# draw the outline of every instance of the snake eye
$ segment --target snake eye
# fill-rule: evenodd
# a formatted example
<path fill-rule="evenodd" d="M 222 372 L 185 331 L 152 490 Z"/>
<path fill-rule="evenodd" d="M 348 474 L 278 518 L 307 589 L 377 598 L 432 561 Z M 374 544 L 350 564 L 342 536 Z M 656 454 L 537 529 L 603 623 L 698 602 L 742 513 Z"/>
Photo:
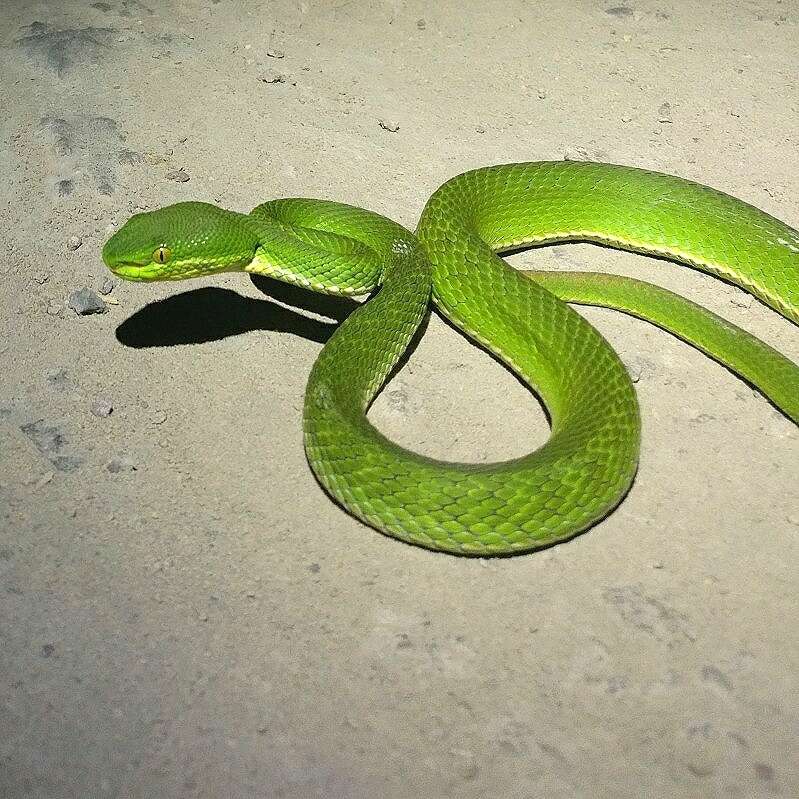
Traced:
<path fill-rule="evenodd" d="M 172 254 L 170 249 L 167 247 L 162 245 L 157 248 L 154 252 L 152 257 L 153 261 L 162 264 L 166 263 L 170 259 Z"/>

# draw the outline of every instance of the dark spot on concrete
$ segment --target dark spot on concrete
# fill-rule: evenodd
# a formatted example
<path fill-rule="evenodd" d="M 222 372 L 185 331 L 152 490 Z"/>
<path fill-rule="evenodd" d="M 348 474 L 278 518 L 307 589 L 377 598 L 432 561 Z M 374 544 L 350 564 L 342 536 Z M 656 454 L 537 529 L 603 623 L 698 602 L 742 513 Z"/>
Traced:
<path fill-rule="evenodd" d="M 120 144 L 125 141 L 116 121 L 106 116 L 77 114 L 66 117 L 44 116 L 40 121 L 40 130 L 49 140 L 53 164 L 51 169 L 55 179 L 56 194 L 60 197 L 68 196 L 74 192 L 78 179 L 82 182 L 93 176 L 98 192 L 105 196 L 113 194 L 115 187 L 115 170 L 123 159 L 122 152 L 134 153 L 130 150 L 120 150 Z M 130 155 L 130 161 L 135 160 L 135 155 Z"/>
<path fill-rule="evenodd" d="M 112 35 L 117 32 L 110 28 L 98 28 L 90 27 L 60 30 L 38 21 L 36 21 L 22 30 L 25 35 L 14 41 L 18 47 L 26 52 L 35 60 L 43 63 L 60 77 L 77 65 L 87 62 L 94 64 L 99 62 L 101 53 L 108 49 Z"/>
<path fill-rule="evenodd" d="M 759 762 L 755 762 L 753 765 L 756 775 L 761 781 L 768 782 L 772 782 L 776 776 L 772 766 Z"/>
<path fill-rule="evenodd" d="M 61 454 L 62 450 L 67 442 L 65 436 L 57 427 L 45 424 L 43 420 L 39 420 L 22 426 L 20 430 L 30 439 L 42 455 L 46 457 L 57 470 L 64 472 L 73 472 L 81 465 L 82 461 L 79 457 Z"/>
<path fill-rule="evenodd" d="M 605 9 L 605 13 L 618 18 L 625 18 L 629 17 L 633 15 L 633 8 L 626 6 L 616 6 L 609 8 Z"/>
<path fill-rule="evenodd" d="M 398 637 L 397 649 L 406 649 L 413 648 L 413 644 L 409 636 L 405 633 L 401 633 Z"/>
<path fill-rule="evenodd" d="M 143 13 L 150 15 L 154 13 L 152 9 L 138 0 L 123 0 L 120 12 L 120 15 L 125 16 L 134 16 Z"/>
<path fill-rule="evenodd" d="M 616 607 L 623 620 L 640 630 L 647 633 L 657 640 L 667 642 L 670 647 L 684 641 L 694 642 L 696 637 L 688 628 L 686 617 L 669 606 L 661 599 L 644 594 L 639 586 L 632 585 L 610 588 L 603 592 L 604 599 Z"/>
<path fill-rule="evenodd" d="M 702 679 L 706 682 L 711 682 L 716 684 L 728 691 L 732 690 L 733 686 L 730 680 L 726 674 L 716 667 L 711 665 L 707 665 L 702 668 Z"/>
<path fill-rule="evenodd" d="M 70 387 L 66 369 L 62 368 L 57 370 L 51 371 L 46 378 L 47 382 L 55 389 L 62 391 Z"/>
<path fill-rule="evenodd" d="M 133 150 L 127 149 L 123 149 L 118 152 L 117 157 L 119 164 L 124 165 L 132 165 L 140 163 L 142 159 L 141 154 Z"/>
<path fill-rule="evenodd" d="M 567 759 L 561 750 L 556 746 L 547 742 L 539 740 L 537 743 L 541 751 L 560 763 L 567 764 Z"/>
<path fill-rule="evenodd" d="M 48 658 L 54 655 L 55 651 L 55 645 L 52 643 L 47 643 L 42 646 L 41 652 L 43 657 Z"/>
<path fill-rule="evenodd" d="M 122 456 L 113 459 L 107 463 L 106 467 L 109 472 L 115 474 L 125 472 L 133 472 L 137 471 L 137 467 L 133 461 L 127 456 Z"/>
<path fill-rule="evenodd" d="M 321 567 L 319 563 L 313 563 L 308 566 L 308 570 L 312 573 L 319 573 L 321 569 Z"/>
<path fill-rule="evenodd" d="M 714 771 L 713 767 L 692 763 L 688 763 L 687 768 L 690 773 L 699 778 L 706 778 L 713 775 Z"/>
<path fill-rule="evenodd" d="M 2 547 L 0 550 L 0 560 L 4 560 L 8 561 L 12 559 L 13 555 L 12 550 L 6 547 Z"/>

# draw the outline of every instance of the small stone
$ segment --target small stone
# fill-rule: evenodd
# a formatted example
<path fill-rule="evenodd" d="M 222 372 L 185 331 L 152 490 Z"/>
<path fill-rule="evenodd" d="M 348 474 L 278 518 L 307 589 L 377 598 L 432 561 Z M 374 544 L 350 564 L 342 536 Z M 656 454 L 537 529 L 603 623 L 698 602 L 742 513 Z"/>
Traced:
<path fill-rule="evenodd" d="M 152 416 L 152 420 L 154 424 L 159 425 L 164 423 L 167 418 L 167 414 L 162 410 L 155 410 Z"/>
<path fill-rule="evenodd" d="M 41 654 L 45 658 L 49 658 L 53 656 L 55 652 L 55 645 L 52 643 L 47 643 L 42 646 Z"/>
<path fill-rule="evenodd" d="M 48 304 L 46 309 L 46 313 L 51 316 L 58 317 L 63 317 L 63 304 L 55 300 L 50 300 Z"/>
<path fill-rule="evenodd" d="M 109 295 L 114 288 L 116 284 L 114 280 L 110 278 L 106 278 L 103 283 L 99 289 L 99 293 L 104 296 Z"/>
<path fill-rule="evenodd" d="M 107 312 L 107 307 L 104 301 L 95 292 L 88 288 L 83 288 L 70 294 L 68 300 L 68 306 L 72 309 L 79 315 L 88 315 Z"/>
<path fill-rule="evenodd" d="M 259 75 L 258 80 L 268 84 L 285 83 L 286 79 L 285 75 L 271 68 L 265 70 Z"/>
<path fill-rule="evenodd" d="M 648 359 L 642 357 L 634 356 L 629 361 L 625 361 L 625 365 L 633 383 L 638 383 L 642 377 L 654 371 L 654 364 Z"/>
<path fill-rule="evenodd" d="M 54 477 L 54 472 L 50 471 L 42 475 L 36 480 L 34 481 L 33 485 L 35 489 L 39 489 L 43 487 L 52 481 Z"/>
<path fill-rule="evenodd" d="M 400 128 L 399 123 L 394 121 L 388 121 L 383 119 L 379 119 L 378 123 L 381 128 L 389 132 L 398 132 Z"/>
<path fill-rule="evenodd" d="M 416 25 L 419 30 L 425 30 L 426 28 L 426 21 L 424 18 L 420 18 L 416 20 Z"/>
<path fill-rule="evenodd" d="M 478 134 L 482 134 L 486 133 L 486 129 L 483 125 L 478 125 L 475 129 L 475 130 Z"/>
<path fill-rule="evenodd" d="M 95 400 L 92 404 L 90 409 L 92 414 L 100 418 L 105 418 L 111 415 L 113 408 L 112 402 L 107 398 L 102 397 Z"/>
<path fill-rule="evenodd" d="M 280 59 L 284 58 L 285 54 L 282 50 L 274 48 L 270 48 L 266 50 L 266 55 L 271 58 Z"/>
<path fill-rule="evenodd" d="M 746 309 L 752 308 L 753 296 L 741 291 L 741 292 L 736 291 L 730 298 L 730 301 L 734 306 Z"/>
<path fill-rule="evenodd" d="M 664 102 L 658 109 L 658 117 L 657 121 L 662 124 L 672 124 L 671 107 L 668 102 Z"/>
<path fill-rule="evenodd" d="M 176 169 L 178 170 L 173 170 L 167 173 L 165 177 L 170 180 L 183 183 L 188 182 L 190 178 L 189 174 L 182 169 Z"/>
<path fill-rule="evenodd" d="M 78 236 L 74 235 L 68 239 L 67 244 L 68 249 L 72 251 L 76 251 L 83 243 L 82 238 Z"/>
<path fill-rule="evenodd" d="M 584 147 L 578 146 L 571 150 L 565 152 L 563 158 L 565 161 L 581 161 L 589 159 L 589 153 Z"/>

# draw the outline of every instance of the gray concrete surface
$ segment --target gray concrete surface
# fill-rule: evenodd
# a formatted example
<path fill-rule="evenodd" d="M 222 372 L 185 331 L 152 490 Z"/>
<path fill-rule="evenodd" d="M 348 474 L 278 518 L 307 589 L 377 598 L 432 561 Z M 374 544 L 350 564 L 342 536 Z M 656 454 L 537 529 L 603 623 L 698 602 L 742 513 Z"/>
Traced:
<path fill-rule="evenodd" d="M 531 556 L 491 561 L 457 559 L 409 547 L 361 526 L 333 504 L 312 479 L 301 446 L 300 411 L 307 373 L 340 308 L 237 275 L 183 284 L 111 284 L 98 255 L 104 239 L 134 211 L 193 197 L 242 210 L 275 196 L 324 196 L 367 206 L 411 225 L 439 182 L 467 168 L 506 161 L 573 157 L 627 163 L 690 177 L 731 192 L 796 225 L 799 220 L 797 93 L 798 5 L 780 0 L 584 2 L 257 2 L 253 0 L 124 0 L 45 2 L 4 0 L 0 12 L 0 358 L 0 793 L 1 797 L 353 797 L 794 797 L 799 795 L 799 640 L 796 565 L 799 559 L 799 434 L 762 397 L 717 365 L 647 324 L 599 310 L 585 310 L 636 373 L 645 426 L 641 468 L 631 495 L 608 520 L 569 543 Z M 486 460 L 524 453 L 547 435 L 541 408 L 502 368 L 434 316 L 423 341 L 371 412 L 380 429 L 411 448 L 444 458 Z M 661 282 L 722 313 L 799 360 L 798 329 L 738 290 L 684 268 L 585 246 L 564 246 L 513 257 L 515 265 L 608 269 Z M 81 316 L 67 304 L 82 287 L 103 296 L 107 313 Z"/>

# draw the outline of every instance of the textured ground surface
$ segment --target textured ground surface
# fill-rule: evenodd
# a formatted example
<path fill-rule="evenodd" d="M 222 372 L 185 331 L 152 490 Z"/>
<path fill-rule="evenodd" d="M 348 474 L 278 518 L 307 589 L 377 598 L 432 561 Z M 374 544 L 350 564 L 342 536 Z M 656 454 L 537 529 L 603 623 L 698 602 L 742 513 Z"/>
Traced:
<path fill-rule="evenodd" d="M 792 797 L 798 795 L 798 430 L 726 371 L 657 330 L 606 311 L 585 312 L 617 347 L 637 377 L 645 426 L 641 469 L 631 495 L 609 519 L 579 539 L 536 555 L 497 561 L 455 559 L 402 545 L 356 523 L 330 502 L 313 480 L 301 447 L 300 412 L 306 375 L 340 308 L 243 275 L 172 285 L 109 284 L 98 253 L 109 231 L 133 211 L 193 197 L 244 210 L 271 196 L 326 196 L 373 208 L 413 226 L 427 196 L 447 177 L 470 167 L 512 160 L 590 158 L 660 169 L 713 184 L 796 224 L 799 220 L 796 62 L 799 12 L 790 1 L 690 2 L 266 2 L 223 0 L 4 1 L 0 14 L 0 326 L 0 795 L 7 797 L 461 797 Z M 496 459 L 525 452 L 547 434 L 538 404 L 498 365 L 434 317 L 421 344 L 376 404 L 371 417 L 390 436 L 425 453 L 456 459 Z M 734 288 L 678 267 L 582 245 L 514 256 L 517 264 L 608 269 L 651 279 L 690 295 L 799 359 L 798 329 Z M 83 287 L 105 294 L 106 314 L 80 316 L 66 304 Z"/>

